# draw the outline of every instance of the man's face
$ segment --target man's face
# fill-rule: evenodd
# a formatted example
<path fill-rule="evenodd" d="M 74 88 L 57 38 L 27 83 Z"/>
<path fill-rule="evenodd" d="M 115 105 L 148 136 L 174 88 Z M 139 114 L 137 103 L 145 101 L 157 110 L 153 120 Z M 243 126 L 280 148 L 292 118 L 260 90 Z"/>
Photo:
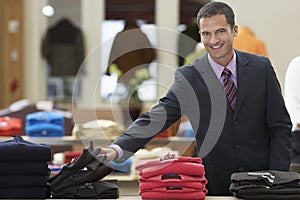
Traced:
<path fill-rule="evenodd" d="M 208 52 L 214 61 L 223 66 L 225 66 L 229 63 L 233 56 L 233 45 L 234 37 L 237 35 L 238 27 L 235 25 L 232 30 L 230 26 L 227 22 L 225 15 L 215 15 L 211 17 L 200 18 L 199 24 L 201 40 L 205 47 Z"/>

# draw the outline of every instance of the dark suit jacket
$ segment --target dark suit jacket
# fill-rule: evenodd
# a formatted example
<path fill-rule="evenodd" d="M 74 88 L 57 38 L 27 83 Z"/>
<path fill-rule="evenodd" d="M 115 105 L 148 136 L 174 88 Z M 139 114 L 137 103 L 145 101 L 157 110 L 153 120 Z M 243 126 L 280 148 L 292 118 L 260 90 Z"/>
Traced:
<path fill-rule="evenodd" d="M 50 76 L 60 76 L 62 77 L 67 76 L 76 76 L 80 68 L 83 63 L 85 54 L 84 53 L 84 41 L 82 31 L 77 27 L 70 21 L 64 18 L 56 24 L 48 29 L 46 34 L 42 42 L 42 54 L 46 59 L 50 67 Z"/>
<path fill-rule="evenodd" d="M 207 54 L 197 60 L 191 65 L 187 65 L 177 69 L 175 75 L 175 81 L 165 97 L 161 98 L 159 104 L 152 108 L 150 112 L 142 114 L 114 143 L 119 145 L 124 151 L 125 155 L 120 161 L 131 155 L 153 138 L 153 136 L 168 127 L 183 115 L 188 116 L 194 129 L 199 155 L 204 161 L 206 177 L 209 182 L 207 186 L 210 195 L 229 195 L 230 175 L 234 172 L 272 169 L 288 171 L 291 160 L 291 122 L 283 100 L 279 83 L 269 59 L 259 56 L 242 52 L 236 50 L 237 60 L 237 83 L 238 87 L 236 107 L 234 113 L 228 105 L 222 85 L 209 64 Z"/>

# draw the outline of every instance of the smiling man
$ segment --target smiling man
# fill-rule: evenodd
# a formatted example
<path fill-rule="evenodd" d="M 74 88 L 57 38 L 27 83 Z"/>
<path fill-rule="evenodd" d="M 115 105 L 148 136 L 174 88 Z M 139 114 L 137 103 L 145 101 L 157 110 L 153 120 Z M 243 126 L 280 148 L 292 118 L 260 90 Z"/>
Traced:
<path fill-rule="evenodd" d="M 236 172 L 266 170 L 275 170 L 288 171 L 291 160 L 291 122 L 281 93 L 281 89 L 272 65 L 268 58 L 235 50 L 233 46 L 234 37 L 238 34 L 238 27 L 235 23 L 234 13 L 231 7 L 221 2 L 211 2 L 202 7 L 197 16 L 201 39 L 208 53 L 194 61 L 192 64 L 183 66 L 176 70 L 174 83 L 165 96 L 159 100 L 159 104 L 153 107 L 150 111 L 143 114 L 108 147 L 102 149 L 101 153 L 107 154 L 109 160 L 115 160 L 120 163 L 125 160 L 148 142 L 157 134 L 164 130 L 184 115 L 189 117 L 195 133 L 195 137 L 198 150 L 198 156 L 202 158 L 205 169 L 205 175 L 208 180 L 208 195 L 231 195 L 229 191 L 231 173 Z"/>

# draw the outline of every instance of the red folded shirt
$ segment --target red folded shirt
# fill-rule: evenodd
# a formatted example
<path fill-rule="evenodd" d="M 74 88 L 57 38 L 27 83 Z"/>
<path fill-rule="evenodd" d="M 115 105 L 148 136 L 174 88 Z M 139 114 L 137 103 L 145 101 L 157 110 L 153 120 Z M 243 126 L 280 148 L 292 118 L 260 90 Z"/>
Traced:
<path fill-rule="evenodd" d="M 207 180 L 204 175 L 205 175 L 204 167 L 202 163 L 202 159 L 197 157 L 189 157 L 177 156 L 173 154 L 168 154 L 163 157 L 158 159 L 146 160 L 139 160 L 135 168 L 139 173 L 140 176 L 139 181 L 140 196 L 144 199 L 196 199 L 200 200 L 204 199 L 207 193 L 207 189 L 205 187 L 207 183 Z"/>
<path fill-rule="evenodd" d="M 10 136 L 19 135 L 21 134 L 22 124 L 22 120 L 21 118 L 17 118 L 6 116 L 2 117 L 0 117 L 0 136 Z"/>
<path fill-rule="evenodd" d="M 148 178 L 153 176 L 169 174 L 176 173 L 176 174 L 180 174 L 203 177 L 204 175 L 204 167 L 202 163 L 202 159 L 198 157 L 192 157 L 176 156 L 172 154 L 168 154 L 164 156 L 165 157 L 155 159 L 147 160 L 139 160 L 135 168 L 139 173 L 142 178 Z"/>
<path fill-rule="evenodd" d="M 158 165 L 166 163 L 181 162 L 186 162 L 193 163 L 202 164 L 202 159 L 198 157 L 190 157 L 180 156 L 176 156 L 173 154 L 168 154 L 164 156 L 165 157 L 155 159 L 145 160 L 139 160 L 136 166 L 136 170 L 138 170 L 149 167 L 149 166 Z"/>
<path fill-rule="evenodd" d="M 205 189 L 205 185 L 204 185 L 200 182 L 167 182 L 169 183 L 161 182 L 140 182 L 139 188 L 140 190 L 140 192 L 153 191 L 154 188 L 178 188 L 195 189 L 201 191 L 202 191 Z"/>
<path fill-rule="evenodd" d="M 204 200 L 206 195 L 206 191 L 202 191 L 194 189 L 188 189 L 184 188 L 177 190 L 173 188 L 156 188 L 152 190 L 154 191 L 149 191 L 140 193 L 140 195 L 144 200 L 147 199 L 170 199 L 174 200 L 176 199 L 180 200 L 187 199 L 193 200 L 191 199 L 200 200 Z"/>
<path fill-rule="evenodd" d="M 138 179 L 142 182 L 148 181 L 151 182 L 161 182 L 165 183 L 170 182 L 200 182 L 205 185 L 206 183 L 207 185 L 207 179 L 203 176 L 191 176 L 182 174 L 178 174 L 172 173 L 174 174 L 159 175 L 150 177 L 145 179 L 146 178 L 141 177 Z"/>
<path fill-rule="evenodd" d="M 206 185 L 208 183 L 207 179 L 203 176 L 202 177 L 196 176 L 192 176 L 180 174 L 168 174 L 164 175 L 160 175 L 154 176 L 147 178 L 140 177 L 139 180 L 139 182 L 151 182 L 168 183 L 174 183 L 191 182 L 198 182 L 202 184 L 202 185 Z"/>
<path fill-rule="evenodd" d="M 204 167 L 202 164 L 183 162 L 171 162 L 169 163 L 163 163 L 155 165 L 150 166 L 145 168 L 139 169 L 139 173 L 142 178 L 147 178 L 159 175 L 162 175 L 176 173 L 193 176 L 197 176 L 201 177 L 204 176 Z"/>
<path fill-rule="evenodd" d="M 77 158 L 82 154 L 82 150 L 77 150 L 73 151 L 70 151 L 64 152 L 65 162 L 66 163 L 72 162 L 72 160 Z"/>

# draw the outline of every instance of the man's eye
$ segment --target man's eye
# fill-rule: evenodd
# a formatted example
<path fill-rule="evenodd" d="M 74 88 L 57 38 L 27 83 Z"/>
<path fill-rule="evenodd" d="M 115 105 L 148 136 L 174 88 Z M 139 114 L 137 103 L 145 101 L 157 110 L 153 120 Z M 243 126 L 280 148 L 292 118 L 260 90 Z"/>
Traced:
<path fill-rule="evenodd" d="M 219 34 L 223 34 L 227 31 L 225 30 L 221 29 L 223 30 L 219 30 L 218 33 Z"/>
<path fill-rule="evenodd" d="M 200 34 L 205 37 L 206 36 L 208 36 L 208 33 L 204 32 Z"/>

